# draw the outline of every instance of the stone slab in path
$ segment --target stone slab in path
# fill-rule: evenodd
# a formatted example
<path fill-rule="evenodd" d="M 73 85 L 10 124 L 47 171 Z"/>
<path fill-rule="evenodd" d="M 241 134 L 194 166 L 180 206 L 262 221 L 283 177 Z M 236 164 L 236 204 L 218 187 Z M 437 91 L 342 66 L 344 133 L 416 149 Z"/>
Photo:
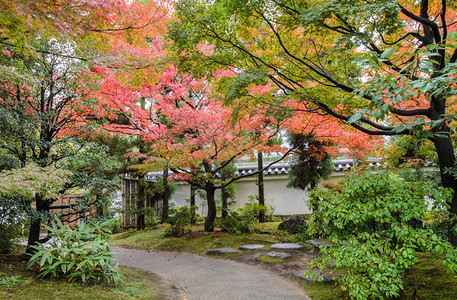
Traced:
<path fill-rule="evenodd" d="M 317 248 L 319 248 L 323 246 L 328 244 L 328 240 L 326 239 L 311 239 L 313 240 L 309 240 L 305 242 Z"/>
<path fill-rule="evenodd" d="M 277 243 L 279 244 L 275 244 L 271 245 L 271 248 L 274 249 L 291 250 L 298 250 L 303 248 L 303 246 L 297 244 L 291 243 Z"/>
<path fill-rule="evenodd" d="M 220 255 L 229 254 L 238 253 L 239 251 L 239 250 L 228 248 L 217 248 L 215 249 L 211 249 L 206 252 L 206 255 Z"/>
<path fill-rule="evenodd" d="M 303 269 L 305 270 L 300 270 L 292 273 L 292 275 L 309 283 L 312 282 L 332 282 L 333 280 L 334 275 L 327 271 L 312 270 L 308 269 Z M 309 275 L 304 275 L 304 272 L 311 272 L 311 274 Z M 317 274 L 314 278 L 310 275 L 312 274 Z"/>
<path fill-rule="evenodd" d="M 253 250 L 260 249 L 264 247 L 264 245 L 258 244 L 252 244 L 250 245 L 244 245 L 239 247 L 240 250 Z"/>
<path fill-rule="evenodd" d="M 273 258 L 279 258 L 284 259 L 288 258 L 292 256 L 290 253 L 281 252 L 271 251 L 272 252 L 268 252 L 266 255 Z"/>

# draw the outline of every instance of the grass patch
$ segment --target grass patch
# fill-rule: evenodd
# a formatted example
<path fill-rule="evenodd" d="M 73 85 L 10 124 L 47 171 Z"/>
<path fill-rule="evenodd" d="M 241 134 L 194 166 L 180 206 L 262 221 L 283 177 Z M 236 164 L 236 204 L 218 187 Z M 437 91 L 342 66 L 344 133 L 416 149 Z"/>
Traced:
<path fill-rule="evenodd" d="M 165 299 L 164 291 L 161 287 L 158 279 L 154 275 L 147 272 L 125 268 L 121 268 L 122 273 L 125 277 L 125 285 L 118 287 L 107 284 L 84 285 L 77 283 L 71 283 L 65 280 L 57 278 L 54 279 L 38 277 L 37 269 L 26 269 L 27 263 L 22 256 L 16 255 L 0 255 L 0 282 L 2 288 L 0 288 L 0 299 L 28 300 L 29 299 L 40 300 L 57 299 L 61 300 L 88 299 Z"/>
<path fill-rule="evenodd" d="M 160 227 L 153 230 L 131 231 L 112 235 L 111 240 L 115 245 L 131 247 L 139 249 L 154 249 L 166 251 L 182 251 L 200 254 L 204 254 L 207 250 L 217 248 L 229 248 L 238 249 L 240 246 L 248 244 L 262 244 L 267 246 L 277 242 L 287 240 L 287 235 L 276 230 L 278 222 L 273 223 L 264 223 L 255 225 L 259 232 L 238 234 L 218 231 L 212 232 L 204 232 L 202 226 L 198 225 L 190 227 L 190 232 L 178 237 L 170 236 L 165 236 L 165 231 L 167 226 Z"/>

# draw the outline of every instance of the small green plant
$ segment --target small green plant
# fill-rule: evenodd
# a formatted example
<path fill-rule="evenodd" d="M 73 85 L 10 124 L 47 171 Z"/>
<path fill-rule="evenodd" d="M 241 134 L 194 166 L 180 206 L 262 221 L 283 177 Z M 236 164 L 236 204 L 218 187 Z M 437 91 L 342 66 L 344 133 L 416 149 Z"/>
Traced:
<path fill-rule="evenodd" d="M 247 217 L 253 218 L 257 219 L 260 213 L 260 212 L 264 212 L 266 219 L 267 222 L 271 222 L 274 221 L 273 213 L 274 211 L 273 207 L 270 205 L 261 205 L 257 202 L 252 202 L 254 203 L 248 203 L 243 207 L 237 209 L 238 212 Z M 249 199 L 255 199 L 258 197 L 256 196 L 249 196 Z"/>
<path fill-rule="evenodd" d="M 191 224 L 192 214 L 190 207 L 183 207 L 178 207 L 169 209 L 169 217 L 166 222 L 172 225 L 167 229 L 166 235 L 172 235 L 176 236 L 183 235 L 187 226 Z"/>
<path fill-rule="evenodd" d="M 310 266 L 322 269 L 333 259 L 335 268 L 345 268 L 345 273 L 335 278 L 343 290 L 348 290 L 350 297 L 356 299 L 386 299 L 404 297 L 405 273 L 412 272 L 417 261 L 417 252 L 429 252 L 441 258 L 449 271 L 454 274 L 457 270 L 457 252 L 448 241 L 439 236 L 429 228 L 418 226 L 412 221 L 423 217 L 429 208 L 426 199 L 433 199 L 435 209 L 446 208 L 446 200 L 450 198 L 450 191 L 442 188 L 432 188 L 425 182 L 406 182 L 393 173 L 381 172 L 374 174 L 356 174 L 343 183 L 342 191 L 337 193 L 321 191 L 311 192 L 310 197 L 311 204 L 317 204 L 320 209 L 311 215 L 310 234 L 324 232 L 331 244 L 321 248 L 321 258 L 313 262 Z"/>
<path fill-rule="evenodd" d="M 147 229 L 154 229 L 158 227 L 161 223 L 161 222 L 160 218 L 153 216 L 147 217 L 149 216 L 145 216 L 145 224 Z"/>
<path fill-rule="evenodd" d="M 72 281 L 81 281 L 85 283 L 92 281 L 98 282 L 105 281 L 112 282 L 117 285 L 122 283 L 122 276 L 119 271 L 118 265 L 111 265 L 110 262 L 114 260 L 107 237 L 109 230 L 105 227 L 106 223 L 96 224 L 86 224 L 83 220 L 74 230 L 68 225 L 63 225 L 61 221 L 57 218 L 56 222 L 52 222 L 50 226 L 45 226 L 50 232 L 52 239 L 48 245 L 39 244 L 32 247 L 37 251 L 31 256 L 28 268 L 37 263 L 40 267 L 40 276 L 65 277 Z"/>
<path fill-rule="evenodd" d="M 122 232 L 122 228 L 121 223 L 122 225 L 121 219 L 120 217 L 116 218 L 113 217 L 108 215 L 95 215 L 90 217 L 86 219 L 93 224 L 103 224 L 102 226 L 106 229 L 111 233 L 113 234 Z"/>
<path fill-rule="evenodd" d="M 253 225 L 256 221 L 255 217 L 243 215 L 235 211 L 229 211 L 227 216 L 225 218 L 217 220 L 217 226 L 223 231 L 233 232 L 237 233 L 252 232 L 254 229 Z"/>
<path fill-rule="evenodd" d="M 9 275 L 11 276 L 7 276 L 0 278 L 0 290 L 5 290 L 11 288 L 12 288 L 18 285 L 22 282 L 21 277 L 20 275 Z"/>

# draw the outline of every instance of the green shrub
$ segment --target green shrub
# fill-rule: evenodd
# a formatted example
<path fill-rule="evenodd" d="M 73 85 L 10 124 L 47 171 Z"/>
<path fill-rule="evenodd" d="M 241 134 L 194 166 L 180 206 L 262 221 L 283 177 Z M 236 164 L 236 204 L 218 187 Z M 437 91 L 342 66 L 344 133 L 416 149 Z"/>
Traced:
<path fill-rule="evenodd" d="M 168 210 L 169 214 L 169 218 L 167 219 L 167 223 L 171 224 L 171 227 L 167 228 L 166 235 L 172 235 L 176 236 L 183 235 L 186 227 L 190 225 L 192 217 L 192 213 L 190 207 L 179 207 L 173 208 Z"/>
<path fill-rule="evenodd" d="M 254 203 L 248 203 L 243 207 L 237 209 L 238 212 L 247 217 L 250 218 L 258 219 L 260 212 L 264 212 L 267 223 L 268 222 L 274 221 L 273 212 L 274 211 L 271 205 L 261 205 L 256 202 L 252 202 Z"/>
<path fill-rule="evenodd" d="M 416 252 L 429 252 L 437 254 L 447 266 L 447 269 L 453 273 L 457 270 L 457 253 L 447 240 L 440 237 L 429 228 L 414 226 L 412 220 L 423 217 L 429 207 L 426 198 L 434 200 L 434 209 L 446 209 L 446 201 L 451 195 L 450 191 L 442 188 L 432 188 L 425 182 L 405 182 L 397 176 L 387 172 L 373 174 L 357 174 L 351 177 L 343 184 L 341 192 L 336 193 L 321 191 L 311 192 L 310 204 L 317 204 L 320 209 L 311 216 L 309 232 L 313 234 L 323 231 L 328 237 L 331 244 L 321 248 L 321 258 L 313 262 L 310 267 L 324 268 L 326 263 L 334 259 L 334 268 L 345 268 L 346 272 L 335 279 L 343 290 L 348 290 L 350 298 L 359 299 L 383 299 L 403 296 L 404 290 L 403 274 L 413 268 L 417 261 Z"/>
<path fill-rule="evenodd" d="M 253 224 L 257 221 L 254 217 L 247 215 L 243 215 L 235 211 L 229 211 L 227 216 L 223 219 L 216 220 L 216 225 L 223 231 L 233 232 L 237 233 L 252 232 L 254 229 Z"/>
<path fill-rule="evenodd" d="M 0 199 L 0 254 L 9 253 L 13 247 L 14 242 L 25 236 L 22 232 L 22 226 L 25 221 L 25 214 L 26 216 L 25 208 L 23 203 L 28 203 L 25 199 L 18 195 L 14 196 L 7 196 L 9 197 L 1 196 Z"/>
<path fill-rule="evenodd" d="M 85 283 L 93 281 L 99 282 L 104 281 L 112 282 L 117 285 L 122 282 L 122 276 L 118 269 L 118 265 L 111 265 L 109 261 L 114 260 L 106 234 L 110 232 L 108 228 L 104 227 L 105 223 L 97 224 L 86 224 L 83 220 L 74 230 L 68 225 L 63 225 L 61 221 L 57 218 L 56 223 L 52 222 L 51 226 L 45 226 L 49 231 L 52 238 L 47 245 L 39 244 L 33 247 L 36 251 L 30 259 L 29 267 L 35 264 L 40 265 L 40 275 L 44 276 L 48 275 L 52 277 L 63 277 L 67 278 L 71 281 L 81 281 Z"/>

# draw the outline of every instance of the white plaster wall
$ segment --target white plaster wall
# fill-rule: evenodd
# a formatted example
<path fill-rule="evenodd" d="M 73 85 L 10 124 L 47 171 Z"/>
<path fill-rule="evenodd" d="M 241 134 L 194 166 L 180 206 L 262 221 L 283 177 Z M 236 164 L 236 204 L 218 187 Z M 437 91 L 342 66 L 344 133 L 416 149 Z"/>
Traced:
<path fill-rule="evenodd" d="M 308 199 L 307 192 L 300 190 L 287 188 L 287 175 L 272 175 L 264 177 L 265 185 L 265 194 L 266 204 L 274 207 L 274 215 L 282 215 L 307 214 L 311 212 L 307 206 L 305 201 Z M 235 182 L 237 192 L 235 199 L 236 203 L 229 208 L 243 207 L 246 203 L 253 202 L 249 198 L 250 195 L 254 196 L 257 195 L 258 188 L 256 184 L 256 177 L 247 177 Z M 173 196 L 171 202 L 178 206 L 188 206 L 189 202 L 185 200 L 190 198 L 190 186 L 185 182 L 176 182 L 177 186 L 176 192 Z M 199 206 L 197 213 L 202 216 L 206 216 L 206 209 L 205 200 L 197 196 L 196 199 L 196 205 Z M 327 182 L 335 183 L 344 178 L 344 172 L 338 172 L 331 175 L 329 179 L 321 183 L 320 185 Z M 220 199 L 220 189 L 216 194 L 216 199 Z"/>

